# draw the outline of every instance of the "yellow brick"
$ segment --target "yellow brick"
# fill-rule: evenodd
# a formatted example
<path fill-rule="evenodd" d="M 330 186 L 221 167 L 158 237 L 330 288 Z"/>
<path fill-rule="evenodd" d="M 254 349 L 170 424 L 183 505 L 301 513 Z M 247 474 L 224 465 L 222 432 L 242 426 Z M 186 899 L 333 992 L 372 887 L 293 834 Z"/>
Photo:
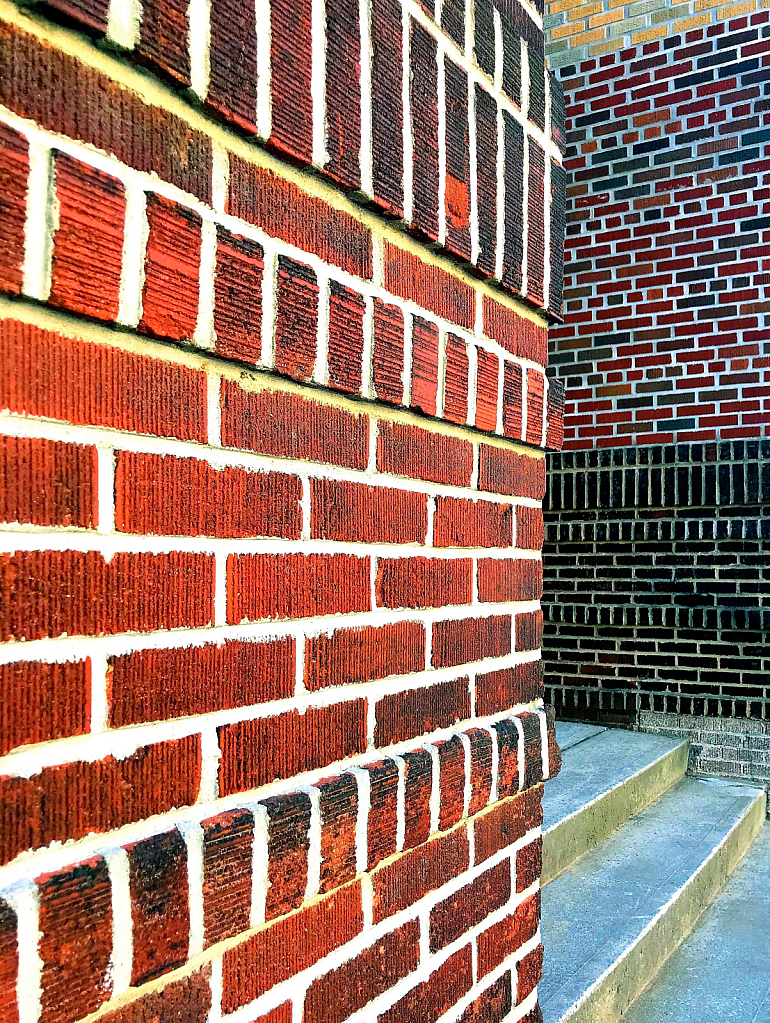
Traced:
<path fill-rule="evenodd" d="M 609 8 L 613 9 L 625 7 L 629 0 L 609 0 Z"/>
<path fill-rule="evenodd" d="M 699 12 L 707 10 L 711 10 L 720 6 L 721 0 L 696 0 L 695 5 L 695 11 Z"/>
<path fill-rule="evenodd" d="M 677 33 L 704 26 L 710 22 L 711 16 L 707 14 L 700 14 L 674 23 L 674 28 Z"/>
<path fill-rule="evenodd" d="M 625 47 L 624 39 L 612 39 L 600 42 L 593 45 L 589 46 L 589 52 L 590 56 L 604 55 L 611 52 L 615 52 Z"/>
<path fill-rule="evenodd" d="M 615 11 L 596 15 L 590 18 L 589 19 L 589 28 L 592 28 L 614 23 L 623 20 L 624 16 L 623 11 Z"/>
<path fill-rule="evenodd" d="M 717 16 L 718 20 L 727 20 L 757 11 L 757 4 L 756 0 L 744 0 L 746 1 L 721 8 L 717 12 Z"/>
<path fill-rule="evenodd" d="M 584 28 L 584 24 L 574 24 L 572 25 L 562 26 L 552 30 L 551 35 L 552 42 L 554 41 L 571 36 L 579 32 Z"/>
<path fill-rule="evenodd" d="M 573 37 L 570 43 L 571 46 L 578 46 L 593 42 L 605 38 L 605 30 L 600 28 L 592 31 L 583 32 Z"/>
<path fill-rule="evenodd" d="M 669 34 L 668 28 L 664 26 L 659 27 L 632 34 L 632 42 L 636 44 L 646 42 L 666 36 Z"/>
<path fill-rule="evenodd" d="M 594 15 L 599 13 L 602 11 L 603 7 L 602 3 L 596 3 L 587 5 L 569 12 L 568 17 L 568 21 L 574 21 L 581 18 L 586 18 L 590 15 Z"/>
<path fill-rule="evenodd" d="M 549 5 L 549 12 L 552 14 L 557 14 L 564 11 L 568 11 L 581 6 L 584 0 L 555 0 L 557 1 Z"/>

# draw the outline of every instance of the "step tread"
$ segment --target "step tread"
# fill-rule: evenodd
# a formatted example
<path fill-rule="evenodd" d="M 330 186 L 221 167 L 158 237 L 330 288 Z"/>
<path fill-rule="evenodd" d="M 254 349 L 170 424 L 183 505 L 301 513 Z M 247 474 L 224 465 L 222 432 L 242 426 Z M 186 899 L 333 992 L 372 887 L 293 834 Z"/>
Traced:
<path fill-rule="evenodd" d="M 701 1023 L 705 1020 L 723 1020 L 732 1023 L 770 1023 L 770 840 L 770 827 L 765 826 L 724 890 L 703 915 L 697 926 L 663 967 L 649 987 L 623 1017 L 630 1023 L 658 1023 L 661 1019 L 673 1023 Z"/>
<path fill-rule="evenodd" d="M 576 726 L 571 723 L 556 722 L 556 736 L 563 753 L 563 765 L 557 781 L 545 787 L 543 799 L 544 828 L 548 830 L 606 792 L 612 789 L 681 745 L 683 741 L 650 734 L 614 729 L 602 729 L 595 726 Z M 592 733 L 578 730 L 596 728 Z"/>
<path fill-rule="evenodd" d="M 542 934 L 546 951 L 543 980 L 538 990 L 546 1022 L 556 1021 L 605 973 L 746 813 L 758 796 L 756 788 L 715 780 L 684 778 L 654 803 L 629 819 L 597 848 L 585 854 L 542 891 Z"/>

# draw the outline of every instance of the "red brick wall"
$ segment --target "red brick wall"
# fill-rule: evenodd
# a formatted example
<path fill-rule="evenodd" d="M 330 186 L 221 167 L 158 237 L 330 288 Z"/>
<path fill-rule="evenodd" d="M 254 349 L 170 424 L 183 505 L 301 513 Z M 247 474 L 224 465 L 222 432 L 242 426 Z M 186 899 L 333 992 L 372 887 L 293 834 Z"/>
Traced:
<path fill-rule="evenodd" d="M 94 1013 L 117 1021 L 228 1018 L 341 1021 L 363 1009 L 382 1020 L 538 1020 L 540 793 L 561 762 L 543 699 L 540 657 L 544 448 L 561 438 L 561 390 L 545 380 L 547 310 L 559 306 L 560 220 L 550 214 L 560 150 L 552 143 L 539 14 L 506 4 L 490 16 L 499 41 L 492 68 L 481 66 L 461 5 L 445 4 L 438 22 L 412 4 L 314 2 L 231 6 L 146 1 L 134 25 L 129 4 L 51 2 L 32 17 L 21 11 L 0 21 L 0 641 L 0 1023 L 73 1023 Z M 529 72 L 524 110 L 501 85 L 504 61 L 516 52 Z M 518 165 L 504 152 L 507 121 L 526 139 Z M 491 114 L 482 146 L 472 113 L 480 89 Z M 519 252 L 515 289 L 497 280 Z M 126 52 L 109 54 L 91 39 L 105 35 Z M 505 248 L 517 225 L 524 245 Z"/>

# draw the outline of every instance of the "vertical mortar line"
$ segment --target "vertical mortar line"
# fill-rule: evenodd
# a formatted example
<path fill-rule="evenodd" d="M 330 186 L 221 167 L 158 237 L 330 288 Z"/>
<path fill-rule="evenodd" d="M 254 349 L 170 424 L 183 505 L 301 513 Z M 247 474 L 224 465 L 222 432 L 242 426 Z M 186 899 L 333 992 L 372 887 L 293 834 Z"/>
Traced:
<path fill-rule="evenodd" d="M 261 335 L 261 350 L 260 363 L 267 369 L 273 368 L 275 360 L 274 353 L 274 338 L 277 308 L 277 292 L 278 256 L 276 250 L 264 248 L 264 266 L 262 284 L 262 312 Z"/>
<path fill-rule="evenodd" d="M 427 519 L 425 547 L 434 547 L 434 519 L 436 508 L 436 499 L 435 495 L 428 494 L 426 503 Z"/>
<path fill-rule="evenodd" d="M 522 296 L 526 296 L 528 291 L 528 250 L 529 228 L 528 214 L 529 202 L 529 157 L 530 137 L 525 129 L 524 134 L 524 148 L 522 194 L 522 279 L 521 292 Z M 522 58 L 526 52 L 526 44 L 522 42 Z M 522 67 L 522 79 L 524 73 Z"/>
<path fill-rule="evenodd" d="M 542 765 L 543 779 L 546 780 L 550 777 L 550 770 L 548 750 L 548 733 L 546 712 L 542 709 L 538 709 L 537 712 L 540 724 Z"/>
<path fill-rule="evenodd" d="M 494 87 L 497 92 L 501 92 L 503 87 L 504 57 L 504 52 L 501 17 L 498 7 L 494 5 L 493 12 L 494 43 L 495 49 L 495 69 L 493 79 Z"/>
<path fill-rule="evenodd" d="M 443 418 L 445 394 L 446 354 L 447 350 L 447 331 L 440 327 L 438 338 L 438 362 L 437 381 L 436 404 L 436 417 Z"/>
<path fill-rule="evenodd" d="M 437 132 L 438 154 L 438 227 L 437 242 L 442 245 L 446 243 L 446 182 L 447 170 L 446 107 L 445 52 L 439 43 L 436 54 L 437 70 Z"/>
<path fill-rule="evenodd" d="M 548 427 L 548 401 L 550 385 L 549 379 L 545 371 L 543 371 L 543 407 L 542 424 L 541 447 L 546 448 Z"/>
<path fill-rule="evenodd" d="M 408 408 L 411 403 L 412 350 L 413 314 L 404 308 L 403 320 L 404 322 L 404 335 L 403 356 L 404 360 L 403 369 L 403 400 L 402 404 Z"/>
<path fill-rule="evenodd" d="M 505 134 L 504 117 L 502 108 L 498 103 L 496 119 L 497 141 L 496 166 L 496 210 L 497 214 L 496 225 L 495 276 L 498 280 L 502 279 L 504 267 L 505 231 L 506 210 L 505 205 Z"/>
<path fill-rule="evenodd" d="M 212 207 L 216 213 L 225 214 L 228 208 L 228 197 L 230 172 L 229 153 L 225 147 L 218 142 L 212 141 Z"/>
<path fill-rule="evenodd" d="M 476 672 L 471 671 L 469 674 L 469 694 L 471 710 L 475 716 L 476 698 L 476 681 L 478 676 Z"/>
<path fill-rule="evenodd" d="M 505 359 L 498 357 L 497 405 L 497 414 L 495 430 L 496 433 L 502 435 L 503 431 L 503 416 L 504 394 L 504 381 Z"/>
<path fill-rule="evenodd" d="M 319 892 L 320 886 L 321 858 L 322 858 L 321 841 L 322 836 L 320 802 L 320 791 L 313 786 L 307 786 L 300 789 L 309 796 L 311 804 L 311 813 L 308 837 L 309 842 L 307 880 L 305 895 L 306 900 L 313 898 Z"/>
<path fill-rule="evenodd" d="M 272 130 L 271 63 L 272 28 L 270 3 L 260 0 L 254 0 L 255 10 L 257 80 L 256 99 L 256 117 L 258 136 L 264 140 L 269 138 Z"/>
<path fill-rule="evenodd" d="M 473 61 L 475 30 L 475 0 L 465 0 L 465 17 L 464 24 L 465 28 L 464 37 L 464 53 L 467 59 Z"/>
<path fill-rule="evenodd" d="M 371 0 L 359 0 L 360 52 L 361 121 L 360 157 L 359 159 L 361 175 L 361 191 L 368 196 L 372 196 L 374 191 L 373 180 L 372 129 L 372 51 L 371 28 Z"/>
<path fill-rule="evenodd" d="M 105 852 L 104 857 L 108 869 L 111 891 L 112 919 L 112 996 L 120 995 L 130 988 L 133 959 L 133 935 L 129 861 L 127 851 L 119 847 Z"/>
<path fill-rule="evenodd" d="M 518 787 L 519 791 L 523 791 L 525 783 L 525 757 L 526 753 L 525 748 L 523 727 L 520 719 L 517 715 L 513 715 L 511 719 L 517 731 L 518 738 L 517 745 Z"/>
<path fill-rule="evenodd" d="M 436 747 L 430 744 L 426 744 L 424 748 L 431 758 L 431 794 L 429 802 L 430 818 L 430 835 L 436 834 L 439 830 L 441 800 L 440 785 L 440 763 L 438 751 Z"/>
<path fill-rule="evenodd" d="M 28 140 L 29 173 L 27 187 L 27 199 L 24 234 L 24 258 L 22 291 L 27 297 L 47 302 L 51 289 L 53 237 L 58 224 L 58 203 L 55 192 L 53 154 L 51 148 L 41 139 L 33 135 Z"/>
<path fill-rule="evenodd" d="M 251 813 L 253 818 L 252 862 L 251 866 L 252 882 L 252 888 L 249 921 L 249 927 L 254 928 L 265 922 L 266 900 L 269 883 L 269 872 L 268 841 L 269 821 L 266 807 L 258 803 L 249 803 L 247 807 Z"/>
<path fill-rule="evenodd" d="M 311 70 L 311 90 L 313 125 L 312 152 L 312 161 L 315 166 L 322 167 L 326 164 L 328 157 L 326 150 L 326 105 L 325 86 L 326 64 L 326 27 L 325 0 L 312 0 L 311 33 L 312 59 Z"/>
<path fill-rule="evenodd" d="M 131 175 L 126 182 L 126 208 L 117 322 L 125 326 L 136 327 L 142 318 L 142 294 L 144 282 L 144 266 L 149 226 L 146 214 L 146 194 L 139 177 Z"/>
<path fill-rule="evenodd" d="M 373 372 L 373 343 L 374 321 L 374 301 L 372 295 L 364 295 L 365 301 L 363 323 L 362 377 L 361 391 L 363 398 L 374 399 Z"/>
<path fill-rule="evenodd" d="M 328 373 L 328 348 L 330 305 L 330 282 L 328 276 L 319 271 L 316 276 L 319 291 L 318 300 L 316 355 L 312 377 L 313 381 L 321 385 L 327 385 L 329 380 Z"/>
<path fill-rule="evenodd" d="M 487 730 L 490 735 L 492 744 L 491 749 L 491 780 L 490 793 L 488 805 L 495 803 L 498 799 L 498 781 L 499 759 L 499 752 L 497 740 L 497 732 L 493 726 L 488 726 Z"/>
<path fill-rule="evenodd" d="M 97 532 L 102 535 L 111 535 L 115 529 L 115 450 L 110 446 L 98 444 L 96 448 L 97 460 L 97 500 L 98 504 L 97 519 Z"/>
<path fill-rule="evenodd" d="M 395 755 L 392 757 L 397 767 L 398 773 L 397 796 L 397 814 L 396 847 L 396 852 L 402 852 L 404 848 L 405 834 L 405 793 L 406 771 L 406 763 L 402 757 Z"/>
<path fill-rule="evenodd" d="M 109 722 L 109 711 L 107 690 L 108 666 L 108 660 L 106 654 L 97 647 L 88 657 L 90 676 L 90 715 L 89 730 L 93 733 L 101 733 L 108 729 Z"/>
<path fill-rule="evenodd" d="M 203 892 L 204 876 L 203 841 L 204 837 L 202 827 L 198 822 L 186 821 L 178 826 L 186 844 L 189 899 L 189 945 L 188 958 L 192 958 L 203 951 L 205 941 Z"/>
<path fill-rule="evenodd" d="M 407 223 L 411 221 L 413 216 L 413 158 L 414 152 L 412 119 L 410 97 L 410 18 L 405 4 L 402 10 L 402 96 L 403 118 L 403 168 L 404 218 Z"/>
<path fill-rule="evenodd" d="M 384 264 L 385 242 L 383 237 L 373 232 L 371 241 L 372 255 L 372 283 L 376 286 L 384 287 Z"/>
<path fill-rule="evenodd" d="M 207 372 L 207 444 L 212 447 L 221 447 L 221 390 L 222 378 L 218 372 Z"/>
<path fill-rule="evenodd" d="M 219 956 L 211 961 L 211 977 L 210 981 L 211 995 L 211 1006 L 207 1018 L 207 1023 L 219 1023 L 222 1017 L 223 981 L 223 957 Z"/>
<path fill-rule="evenodd" d="M 193 339 L 198 346 L 205 349 L 214 349 L 216 338 L 214 328 L 214 306 L 215 302 L 214 285 L 216 273 L 217 247 L 217 232 L 215 223 L 211 220 L 204 219 L 201 226 L 201 243 L 199 273 L 199 295 L 198 312 Z"/>
<path fill-rule="evenodd" d="M 224 551 L 216 550 L 214 554 L 215 564 L 214 595 L 214 626 L 227 625 L 227 564 L 228 554 Z"/>
<path fill-rule="evenodd" d="M 467 425 L 471 426 L 475 426 L 477 391 L 477 373 L 478 359 L 477 354 L 478 350 L 476 345 L 466 341 L 466 350 L 468 358 L 468 402 Z"/>
<path fill-rule="evenodd" d="M 219 762 L 221 755 L 218 738 L 217 728 L 213 726 L 204 729 L 201 734 L 201 776 L 197 803 L 203 803 L 212 802 L 219 798 Z"/>
<path fill-rule="evenodd" d="M 371 415 L 369 419 L 368 444 L 367 473 L 374 473 L 378 471 L 378 464 L 377 457 L 378 451 L 379 421 L 376 416 Z"/>
<path fill-rule="evenodd" d="M 109 4 L 107 29 L 105 36 L 106 40 L 120 49 L 131 50 L 138 44 L 142 12 L 141 5 L 141 0 L 112 0 Z"/>
<path fill-rule="evenodd" d="M 38 888 L 32 879 L 23 881 L 5 896 L 17 916 L 17 950 L 18 960 L 17 991 L 18 1023 L 37 1023 L 41 1014 L 42 976 L 42 962 L 39 951 L 39 943 L 41 936 L 39 925 L 39 913 L 40 905 Z"/>
<path fill-rule="evenodd" d="M 209 88 L 210 70 L 210 38 L 211 34 L 210 13 L 210 0 L 190 0 L 188 11 L 189 39 L 190 72 L 191 90 L 200 100 L 205 100 Z"/>
<path fill-rule="evenodd" d="M 470 212 L 471 262 L 475 265 L 478 261 L 480 251 L 479 236 L 479 229 L 477 144 L 475 97 L 475 83 L 471 75 L 467 75 L 468 95 L 469 161 Z"/>
<path fill-rule="evenodd" d="M 311 538 L 312 512 L 312 477 L 305 473 L 301 473 L 300 478 L 302 486 L 301 505 L 301 531 L 300 536 L 302 540 L 308 540 Z"/>
<path fill-rule="evenodd" d="M 358 799 L 358 808 L 356 822 L 356 874 L 366 873 L 368 868 L 368 823 L 371 810 L 371 778 L 368 770 L 353 766 L 349 771 L 356 779 Z"/>
<path fill-rule="evenodd" d="M 522 405 L 521 428 L 521 440 L 526 442 L 527 438 L 528 416 L 528 396 L 529 392 L 528 381 L 528 373 L 527 368 L 523 365 L 519 364 L 522 381 Z"/>
<path fill-rule="evenodd" d="M 299 629 L 295 638 L 295 696 L 306 693 L 305 679 L 306 647 L 306 635 L 304 629 Z"/>

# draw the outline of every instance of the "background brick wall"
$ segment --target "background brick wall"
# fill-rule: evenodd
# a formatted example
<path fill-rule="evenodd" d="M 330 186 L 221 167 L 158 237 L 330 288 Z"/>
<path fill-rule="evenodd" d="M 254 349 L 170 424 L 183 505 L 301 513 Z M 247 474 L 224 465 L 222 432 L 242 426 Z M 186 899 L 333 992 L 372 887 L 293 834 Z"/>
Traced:
<path fill-rule="evenodd" d="M 564 194 L 559 90 L 544 73 L 541 13 L 529 5 L 318 1 L 247 4 L 54 0 L 31 9 L 0 8 L 0 641 L 0 1023 L 250 1019 L 268 1021 L 539 1021 L 541 787 L 561 764 L 540 670 L 544 448 L 561 444 L 563 387 L 545 378 L 547 319 L 560 309 Z"/>

